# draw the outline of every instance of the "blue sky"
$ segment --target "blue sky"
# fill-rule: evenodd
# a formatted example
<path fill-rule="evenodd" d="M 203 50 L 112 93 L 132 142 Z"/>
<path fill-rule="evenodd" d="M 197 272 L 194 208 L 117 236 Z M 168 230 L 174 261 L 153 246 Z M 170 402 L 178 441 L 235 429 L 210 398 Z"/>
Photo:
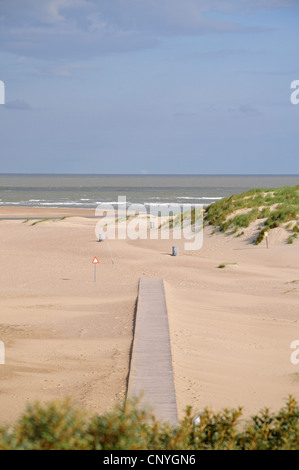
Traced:
<path fill-rule="evenodd" d="M 290 104 L 291 82 L 299 79 L 299 1 L 293 0 L 91 0 L 0 0 L 0 80 L 4 81 L 6 89 L 6 104 L 0 106 L 0 173 L 94 173 L 143 174 L 147 173 L 204 174 L 299 174 L 298 142 L 299 126 L 299 105 Z"/>

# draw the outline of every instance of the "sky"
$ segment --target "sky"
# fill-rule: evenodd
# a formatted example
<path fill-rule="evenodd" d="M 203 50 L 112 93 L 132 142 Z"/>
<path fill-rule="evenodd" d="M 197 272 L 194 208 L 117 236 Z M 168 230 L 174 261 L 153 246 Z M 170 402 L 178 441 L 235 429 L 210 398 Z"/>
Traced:
<path fill-rule="evenodd" d="M 5 85 L 5 104 L 0 105 L 0 173 L 160 174 L 299 174 L 299 105 L 291 102 L 291 83 L 299 78 L 299 0 L 0 0 L 0 79 Z"/>

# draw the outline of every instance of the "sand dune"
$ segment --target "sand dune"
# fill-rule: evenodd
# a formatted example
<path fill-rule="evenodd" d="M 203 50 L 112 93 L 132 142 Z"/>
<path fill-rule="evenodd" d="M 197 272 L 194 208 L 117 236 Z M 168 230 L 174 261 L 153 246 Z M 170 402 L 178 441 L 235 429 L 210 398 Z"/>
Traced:
<path fill-rule="evenodd" d="M 138 279 L 143 276 L 161 277 L 165 280 L 177 398 L 180 418 L 188 404 L 197 412 L 208 406 L 215 408 L 243 406 L 246 416 L 265 406 L 278 409 L 290 392 L 299 399 L 299 367 L 290 363 L 290 343 L 299 337 L 299 241 L 290 246 L 282 242 L 281 236 L 270 235 L 270 250 L 263 244 L 255 247 L 243 240 L 218 234 L 212 236 L 209 228 L 205 228 L 203 249 L 192 252 L 183 252 L 183 241 L 176 241 L 180 256 L 170 257 L 172 240 L 110 240 L 114 260 L 112 264 L 106 241 L 99 244 L 95 237 L 95 220 L 82 218 L 83 213 L 72 212 L 76 217 L 34 224 L 18 220 L 0 221 L 1 238 L 0 251 L 0 340 L 5 342 L 6 364 L 0 366 L 1 424 L 16 420 L 27 402 L 70 396 L 76 404 L 83 405 L 94 412 L 102 412 L 121 402 L 125 397 Z M 97 283 L 93 282 L 93 267 L 91 263 L 95 255 L 101 260 L 97 270 Z M 19 217 L 29 210 L 9 209 L 9 217 Z M 53 217 L 56 213 L 51 209 L 51 214 L 45 210 L 38 216 Z M 227 263 L 224 269 L 217 268 L 222 263 Z"/>

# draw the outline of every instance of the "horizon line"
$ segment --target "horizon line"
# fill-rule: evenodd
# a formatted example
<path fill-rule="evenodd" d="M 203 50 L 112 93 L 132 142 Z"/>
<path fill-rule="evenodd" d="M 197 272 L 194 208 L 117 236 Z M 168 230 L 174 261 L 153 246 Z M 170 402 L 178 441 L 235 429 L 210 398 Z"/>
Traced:
<path fill-rule="evenodd" d="M 279 176 L 295 177 L 299 177 L 299 174 L 283 173 L 204 173 L 200 174 L 178 173 L 148 173 L 144 174 L 140 173 L 14 173 L 6 172 L 4 173 L 0 173 L 0 176 L 96 176 L 136 176 L 140 177 L 159 176 L 188 176 L 192 177 L 215 176 L 217 177 L 234 176 L 244 177 L 249 176 L 268 176 L 272 177 Z"/>

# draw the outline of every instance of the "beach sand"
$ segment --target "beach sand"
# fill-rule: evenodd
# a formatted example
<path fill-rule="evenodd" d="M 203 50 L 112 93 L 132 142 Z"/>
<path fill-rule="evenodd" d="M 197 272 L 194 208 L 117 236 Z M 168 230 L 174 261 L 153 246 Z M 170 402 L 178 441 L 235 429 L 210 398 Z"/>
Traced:
<path fill-rule="evenodd" d="M 0 425 L 14 422 L 24 410 L 27 403 L 70 397 L 75 404 L 97 413 L 104 412 L 121 403 L 125 397 L 133 332 L 134 313 L 140 276 L 162 277 L 165 283 L 178 410 L 181 418 L 187 405 L 192 405 L 195 414 L 207 407 L 219 410 L 225 407 L 244 406 L 244 417 L 248 416 L 267 406 L 274 410 L 282 406 L 290 393 L 299 399 L 299 367 L 291 364 L 291 342 L 299 338 L 299 242 L 286 246 L 278 232 L 270 231 L 268 250 L 264 243 L 256 247 L 242 239 L 212 233 L 209 227 L 205 228 L 203 249 L 196 251 L 183 251 L 184 240 L 113 240 L 109 242 L 114 261 L 112 265 L 107 242 L 98 243 L 95 234 L 96 220 L 81 216 L 95 214 L 72 211 L 67 213 L 57 210 L 36 210 L 5 208 L 0 217 L 54 217 L 73 216 L 62 220 L 49 220 L 32 225 L 33 221 L 0 220 L 1 241 L 0 246 L 0 339 L 5 343 L 6 365 L 0 365 Z M 100 260 L 95 284 L 92 261 L 95 255 Z M 180 256 L 170 257 L 173 244 L 178 246 Z M 224 269 L 217 268 L 222 263 L 228 263 Z"/>

